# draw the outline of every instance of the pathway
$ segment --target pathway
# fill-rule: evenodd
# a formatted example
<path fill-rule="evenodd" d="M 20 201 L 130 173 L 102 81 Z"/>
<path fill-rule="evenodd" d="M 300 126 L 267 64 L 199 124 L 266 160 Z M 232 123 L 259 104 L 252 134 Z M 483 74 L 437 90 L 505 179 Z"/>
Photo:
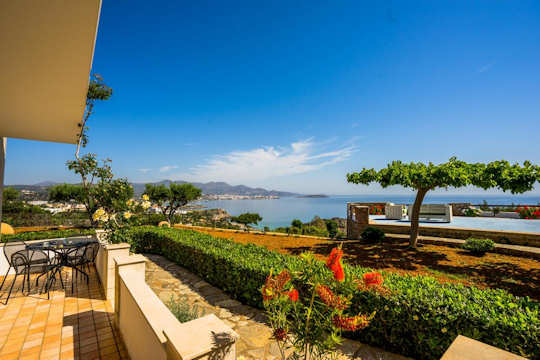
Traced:
<path fill-rule="evenodd" d="M 274 341 L 270 339 L 272 330 L 264 323 L 265 317 L 263 311 L 244 305 L 230 297 L 218 288 L 214 287 L 192 273 L 161 256 L 145 254 L 148 259 L 146 274 L 146 281 L 163 302 L 167 303 L 172 297 L 185 298 L 190 304 L 195 305 L 206 314 L 215 314 L 240 335 L 240 339 L 237 343 L 237 356 L 244 356 L 246 360 L 279 360 L 279 351 Z M 347 339 L 340 348 L 340 359 L 385 360 L 403 360 L 407 358 Z"/>

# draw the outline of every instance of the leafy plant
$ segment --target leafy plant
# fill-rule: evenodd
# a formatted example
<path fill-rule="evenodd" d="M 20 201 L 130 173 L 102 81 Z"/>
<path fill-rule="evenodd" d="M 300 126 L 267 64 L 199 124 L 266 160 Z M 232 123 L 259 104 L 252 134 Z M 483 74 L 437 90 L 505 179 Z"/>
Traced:
<path fill-rule="evenodd" d="M 518 164 L 511 164 L 507 161 L 495 161 L 487 164 L 479 163 L 467 163 L 452 157 L 448 162 L 436 165 L 431 162 L 427 164 L 411 162 L 407 164 L 400 161 L 394 161 L 385 168 L 378 171 L 365 168 L 359 172 L 347 174 L 347 182 L 367 185 L 373 182 L 379 183 L 383 188 L 394 185 L 400 185 L 407 188 L 414 188 L 417 192 L 411 216 L 411 229 L 409 243 L 411 247 L 416 247 L 419 230 L 419 215 L 422 202 L 428 191 L 440 188 L 452 187 L 457 188 L 472 185 L 485 189 L 492 188 L 498 188 L 504 191 L 509 191 L 514 194 L 532 190 L 536 182 L 540 180 L 540 167 L 525 160 L 522 167 Z"/>
<path fill-rule="evenodd" d="M 348 310 L 352 296 L 351 290 L 357 283 L 361 291 L 371 290 L 384 293 L 382 286 L 383 278 L 379 273 L 373 273 L 365 274 L 361 283 L 350 274 L 346 275 L 341 263 L 342 249 L 334 248 L 326 262 L 327 269 L 310 266 L 316 260 L 311 252 L 300 255 L 308 265 L 304 271 L 298 272 L 292 272 L 286 269 L 275 276 L 269 274 L 261 291 L 270 324 L 273 330 L 273 336 L 277 343 L 280 350 L 282 359 L 326 359 L 333 357 L 335 348 L 342 341 L 341 336 L 343 331 L 357 331 L 367 327 L 374 313 L 370 315 L 353 313 Z M 292 356 L 287 356 L 285 351 L 289 348 L 295 348 Z"/>
<path fill-rule="evenodd" d="M 520 207 L 517 207 L 516 211 L 520 216 L 520 218 L 525 219 L 540 219 L 540 207 L 518 206 Z"/>
<path fill-rule="evenodd" d="M 353 314 L 369 314 L 376 312 L 368 327 L 356 333 L 346 333 L 345 336 L 358 339 L 363 342 L 416 358 L 427 359 L 439 359 L 457 335 L 461 334 L 532 359 L 540 360 L 538 345 L 540 341 L 540 304 L 527 298 L 518 298 L 501 289 L 480 289 L 452 283 L 443 284 L 431 277 L 402 275 L 394 273 L 383 273 L 386 287 L 391 293 L 387 296 L 379 296 L 370 292 L 360 291 L 351 282 L 345 281 L 340 285 L 352 296 L 349 309 Z M 243 244 L 193 231 L 176 229 L 166 229 L 146 226 L 131 229 L 128 235 L 133 251 L 161 255 L 193 272 L 245 304 L 262 308 L 261 287 L 273 268 L 274 275 L 287 268 L 291 273 L 307 271 L 308 266 L 312 272 L 328 272 L 323 262 L 315 261 L 309 264 L 303 258 L 279 253 L 251 244 Z M 343 264 L 344 273 L 360 279 L 372 269 Z"/>
<path fill-rule="evenodd" d="M 476 255 L 484 255 L 488 251 L 493 250 L 495 246 L 494 242 L 490 239 L 472 238 L 468 238 L 462 246 L 464 249 Z"/>
<path fill-rule="evenodd" d="M 480 216 L 480 210 L 478 209 L 469 207 L 463 210 L 463 214 L 468 217 L 475 217 Z"/>
<path fill-rule="evenodd" d="M 368 243 L 378 243 L 382 242 L 385 238 L 385 233 L 381 230 L 379 228 L 371 227 L 367 227 L 361 234 L 361 239 Z"/>
<path fill-rule="evenodd" d="M 326 226 L 328 233 L 329 237 L 334 238 L 337 236 L 339 231 L 337 222 L 334 220 L 330 220 L 326 221 Z"/>
<path fill-rule="evenodd" d="M 262 217 L 257 213 L 251 213 L 247 212 L 231 218 L 231 221 L 236 222 L 242 224 L 246 226 L 246 229 L 249 233 L 249 224 L 258 224 L 259 221 L 262 221 Z"/>
<path fill-rule="evenodd" d="M 38 231 L 26 232 L 15 234 L 6 234 L 1 237 L 2 242 L 12 239 L 18 239 L 24 241 L 47 239 L 62 238 L 79 236 L 92 235 L 96 234 L 94 229 L 67 229 L 65 230 L 60 230 Z"/>
<path fill-rule="evenodd" d="M 177 210 L 191 202 L 197 200 L 202 194 L 202 190 L 188 183 L 178 184 L 171 182 L 168 187 L 162 184 L 158 185 L 150 184 L 146 184 L 146 186 L 144 194 L 148 196 L 150 200 L 158 205 L 165 216 L 166 216 L 169 223 L 173 224 L 174 216 Z"/>
<path fill-rule="evenodd" d="M 205 315 L 204 309 L 201 311 L 197 305 L 190 306 L 187 296 L 182 297 L 184 298 L 179 298 L 171 295 L 170 299 L 167 301 L 166 305 L 173 314 L 178 320 L 181 323 L 187 322 L 196 319 Z"/>

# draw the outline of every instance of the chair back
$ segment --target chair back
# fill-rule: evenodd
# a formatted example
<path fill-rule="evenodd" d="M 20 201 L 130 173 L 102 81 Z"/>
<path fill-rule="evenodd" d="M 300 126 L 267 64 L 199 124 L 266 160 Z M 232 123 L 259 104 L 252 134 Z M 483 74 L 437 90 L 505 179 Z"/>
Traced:
<path fill-rule="evenodd" d="M 5 242 L 3 247 L 3 251 L 6 258 L 10 266 L 15 266 L 12 262 L 12 258 L 14 254 L 21 252 L 25 252 L 25 256 L 27 257 L 26 250 L 26 244 L 22 241 L 18 239 L 10 239 Z M 18 259 L 19 263 L 20 259 Z M 16 256 L 19 257 L 21 256 Z"/>
<path fill-rule="evenodd" d="M 100 246 L 98 242 L 91 242 L 85 246 L 87 246 L 86 252 L 84 254 L 84 261 L 88 263 L 92 263 L 94 262 L 96 257 L 99 250 L 99 246 Z"/>

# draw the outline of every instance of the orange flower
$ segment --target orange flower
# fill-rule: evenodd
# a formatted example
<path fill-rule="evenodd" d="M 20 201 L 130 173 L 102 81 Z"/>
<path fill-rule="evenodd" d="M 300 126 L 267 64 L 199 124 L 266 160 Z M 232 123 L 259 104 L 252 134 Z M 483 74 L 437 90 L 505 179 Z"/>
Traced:
<path fill-rule="evenodd" d="M 346 299 L 340 296 L 336 296 L 331 290 L 328 286 L 323 285 L 319 285 L 315 288 L 318 295 L 325 304 L 330 307 L 339 310 L 343 310 L 348 307 Z"/>
<path fill-rule="evenodd" d="M 337 315 L 333 319 L 334 326 L 343 330 L 348 331 L 354 331 L 362 329 L 368 326 L 370 320 L 367 316 L 363 315 L 359 315 L 352 317 L 344 317 Z"/>
<path fill-rule="evenodd" d="M 339 248 L 333 248 L 327 260 L 326 265 L 334 274 L 334 278 L 338 281 L 343 281 L 345 276 L 344 275 L 344 271 L 341 264 L 340 260 L 343 255 L 343 251 Z"/>
<path fill-rule="evenodd" d="M 274 330 L 273 335 L 274 338 L 279 341 L 283 341 L 287 337 L 287 333 L 284 329 L 280 328 L 278 328 Z"/>
<path fill-rule="evenodd" d="M 271 300 L 278 296 L 282 291 L 285 285 L 289 282 L 291 278 L 290 274 L 287 270 L 283 270 L 281 273 L 274 277 L 270 275 L 268 276 L 264 285 L 262 289 L 263 300 L 266 301 Z"/>
<path fill-rule="evenodd" d="M 363 275 L 364 284 L 367 286 L 371 286 L 375 285 L 378 286 L 382 285 L 383 281 L 383 278 L 381 274 L 377 272 L 370 272 L 372 273 L 367 273 Z"/>
<path fill-rule="evenodd" d="M 327 260 L 326 265 L 330 270 L 334 271 L 334 270 L 340 263 L 341 258 L 343 255 L 343 251 L 339 248 L 333 248 Z"/>
<path fill-rule="evenodd" d="M 333 271 L 335 280 L 339 281 L 340 282 L 344 281 L 345 276 L 344 271 L 341 264 L 339 262 L 336 267 Z"/>
<path fill-rule="evenodd" d="M 298 291 L 296 289 L 292 289 L 287 293 L 288 295 L 290 300 L 294 302 L 298 301 L 299 295 Z"/>

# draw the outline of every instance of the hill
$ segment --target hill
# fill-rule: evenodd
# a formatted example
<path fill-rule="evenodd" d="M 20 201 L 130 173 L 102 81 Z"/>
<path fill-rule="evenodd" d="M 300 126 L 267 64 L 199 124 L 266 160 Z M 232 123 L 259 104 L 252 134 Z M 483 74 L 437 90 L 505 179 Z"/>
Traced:
<path fill-rule="evenodd" d="M 274 190 L 269 190 L 262 188 L 253 188 L 243 185 L 233 185 L 223 182 L 211 182 L 203 183 L 193 182 L 192 184 L 202 190 L 203 194 L 210 195 L 244 195 L 253 196 L 257 195 L 262 196 L 277 196 L 281 197 L 296 196 L 299 194 Z M 26 200 L 47 200 L 48 196 L 48 188 L 59 183 L 47 181 L 32 185 L 7 185 L 19 190 L 25 190 L 28 192 L 22 196 Z M 144 191 L 146 183 L 132 183 L 135 196 L 140 196 Z M 163 184 L 168 185 L 172 180 L 164 180 L 152 184 Z M 185 181 L 174 181 L 179 184 L 188 183 Z"/>

